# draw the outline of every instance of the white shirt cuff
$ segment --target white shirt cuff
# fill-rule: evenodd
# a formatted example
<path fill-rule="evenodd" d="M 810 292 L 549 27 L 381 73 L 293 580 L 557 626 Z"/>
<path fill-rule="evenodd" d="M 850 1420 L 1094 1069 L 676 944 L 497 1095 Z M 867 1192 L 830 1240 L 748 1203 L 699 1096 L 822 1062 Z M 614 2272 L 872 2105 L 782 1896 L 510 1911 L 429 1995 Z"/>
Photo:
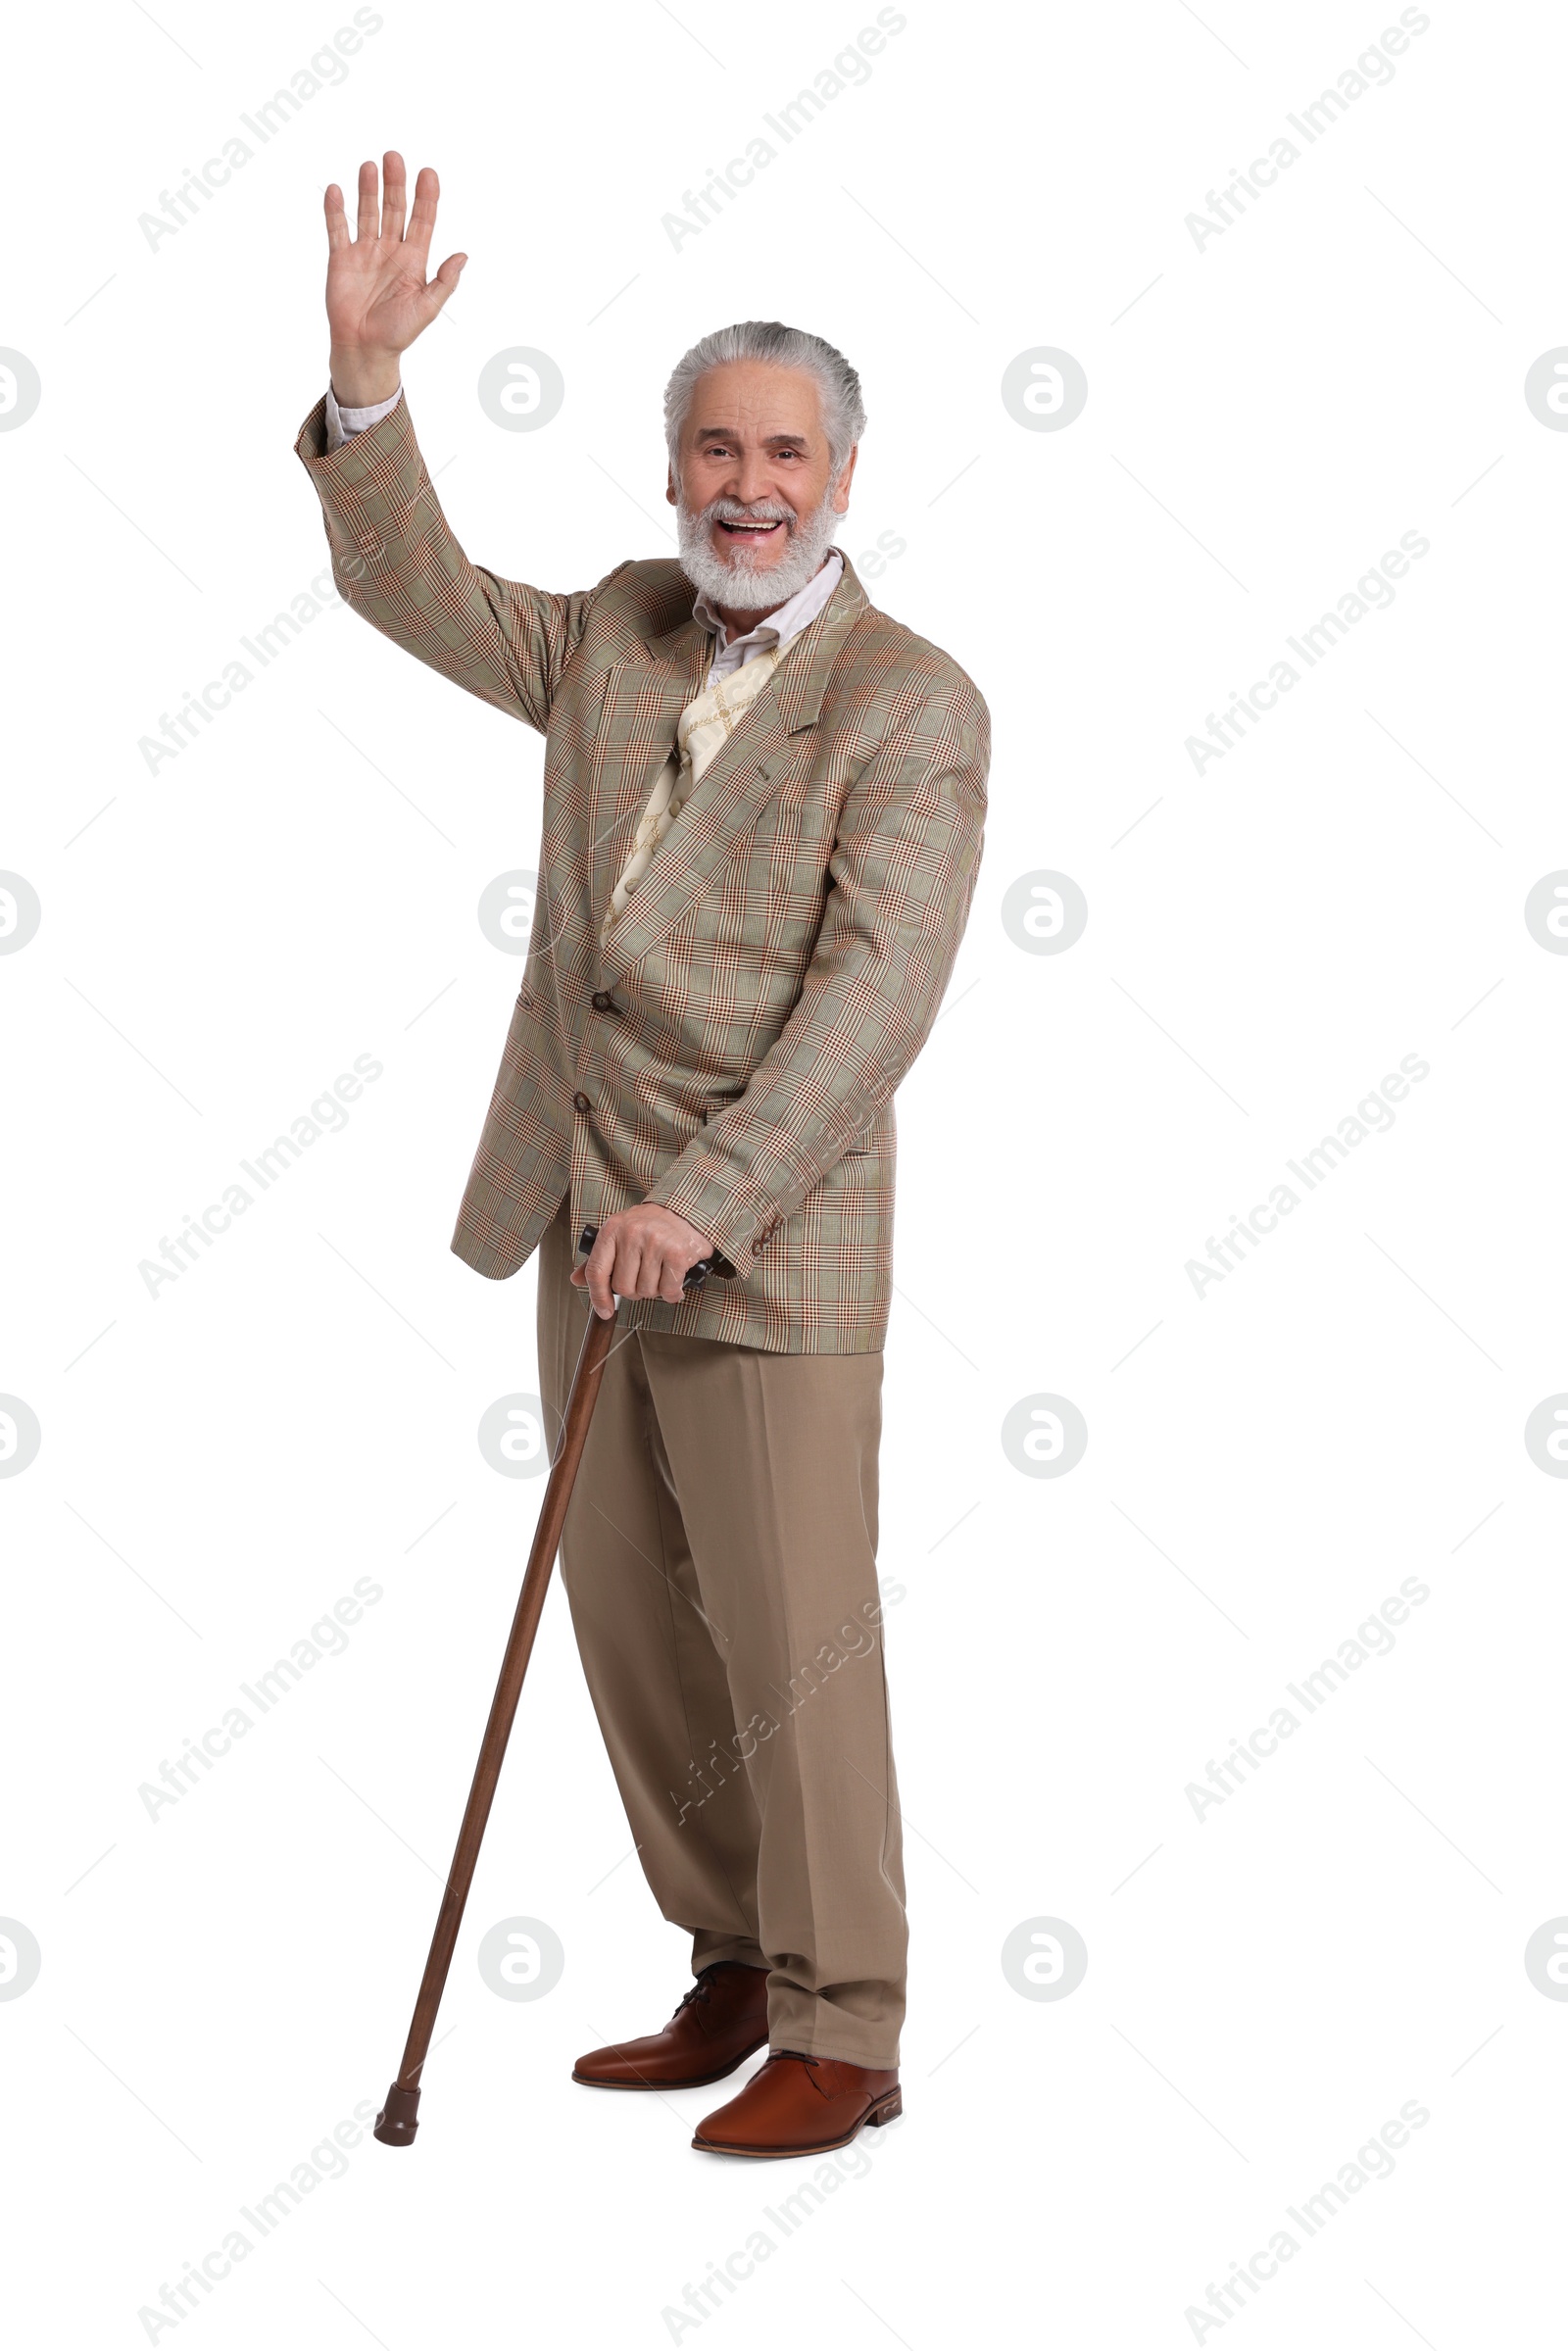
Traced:
<path fill-rule="evenodd" d="M 327 453 L 331 454 L 349 438 L 374 425 L 394 409 L 402 396 L 402 386 L 385 402 L 366 407 L 339 406 L 329 382 L 325 397 L 325 414 Z"/>

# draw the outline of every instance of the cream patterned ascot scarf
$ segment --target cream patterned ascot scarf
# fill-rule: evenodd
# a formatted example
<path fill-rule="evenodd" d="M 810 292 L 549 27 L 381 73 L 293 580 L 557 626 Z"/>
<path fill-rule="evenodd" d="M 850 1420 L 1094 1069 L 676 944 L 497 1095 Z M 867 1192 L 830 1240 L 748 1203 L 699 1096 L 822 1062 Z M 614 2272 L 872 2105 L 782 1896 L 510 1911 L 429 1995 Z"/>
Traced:
<path fill-rule="evenodd" d="M 612 894 L 601 932 L 602 948 L 708 765 L 765 687 L 789 646 L 754 654 L 741 667 L 703 691 L 682 710 L 676 729 L 676 749 L 665 763 L 639 822 L 632 853 Z"/>

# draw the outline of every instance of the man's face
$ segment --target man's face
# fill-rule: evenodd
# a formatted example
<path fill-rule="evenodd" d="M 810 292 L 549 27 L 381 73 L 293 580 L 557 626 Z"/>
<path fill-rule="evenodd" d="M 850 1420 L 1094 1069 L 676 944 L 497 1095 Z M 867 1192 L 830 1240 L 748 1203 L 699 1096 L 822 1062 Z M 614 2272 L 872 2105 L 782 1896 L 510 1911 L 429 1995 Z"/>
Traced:
<path fill-rule="evenodd" d="M 665 497 L 677 508 L 682 561 L 690 578 L 717 605 L 744 612 L 771 610 L 796 594 L 819 568 L 831 540 L 834 520 L 848 510 L 854 451 L 830 491 L 831 461 L 815 379 L 805 371 L 748 360 L 720 367 L 700 377 L 681 430 L 679 468 L 671 470 Z"/>

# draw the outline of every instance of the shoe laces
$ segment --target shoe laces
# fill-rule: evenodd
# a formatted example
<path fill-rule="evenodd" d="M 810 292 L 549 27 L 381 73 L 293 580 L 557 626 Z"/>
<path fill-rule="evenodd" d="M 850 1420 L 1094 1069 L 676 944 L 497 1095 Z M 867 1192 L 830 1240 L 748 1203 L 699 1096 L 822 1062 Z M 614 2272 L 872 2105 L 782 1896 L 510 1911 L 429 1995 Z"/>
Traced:
<path fill-rule="evenodd" d="M 710 1994 L 712 1977 L 719 1963 L 713 1963 L 699 1974 L 693 1985 L 682 1997 L 677 2006 L 677 2015 L 688 2006 L 707 2001 Z"/>

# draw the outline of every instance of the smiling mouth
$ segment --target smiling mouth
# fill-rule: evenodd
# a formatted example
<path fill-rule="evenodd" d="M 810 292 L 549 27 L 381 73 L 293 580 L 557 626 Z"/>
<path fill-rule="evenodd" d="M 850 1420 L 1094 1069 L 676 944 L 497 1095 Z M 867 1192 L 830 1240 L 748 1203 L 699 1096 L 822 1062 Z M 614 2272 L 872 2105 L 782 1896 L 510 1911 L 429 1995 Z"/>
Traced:
<path fill-rule="evenodd" d="M 786 527 L 782 521 L 732 521 L 720 518 L 716 527 L 727 536 L 738 541 L 755 543 L 768 538 Z"/>

